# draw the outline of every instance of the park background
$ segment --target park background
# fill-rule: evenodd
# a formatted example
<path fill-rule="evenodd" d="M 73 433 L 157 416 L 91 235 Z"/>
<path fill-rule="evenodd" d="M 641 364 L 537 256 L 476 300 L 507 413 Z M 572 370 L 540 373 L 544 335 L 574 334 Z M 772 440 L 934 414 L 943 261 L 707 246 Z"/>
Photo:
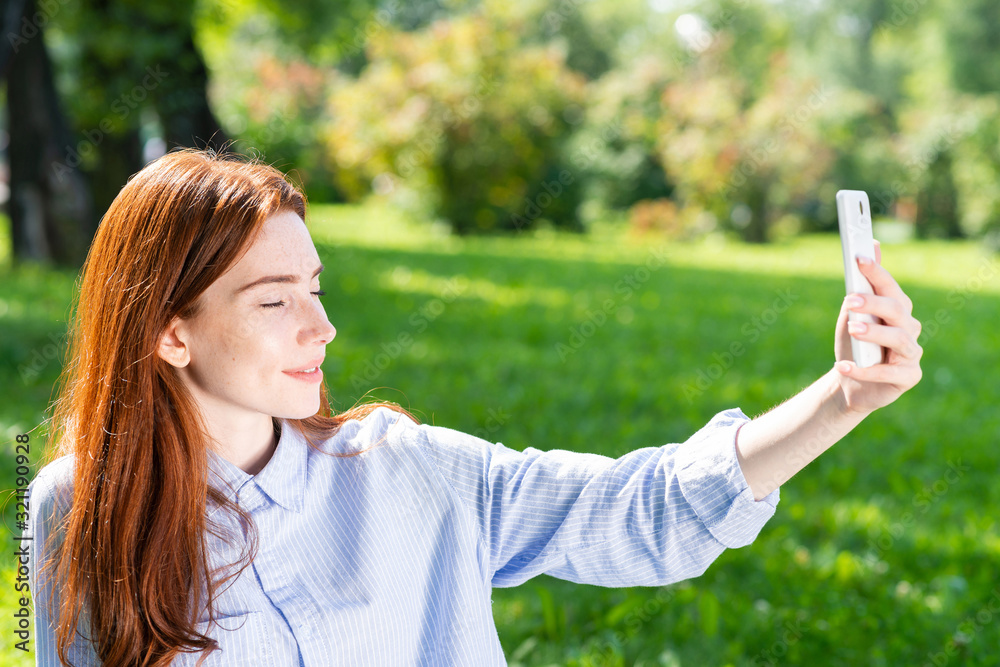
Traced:
<path fill-rule="evenodd" d="M 325 307 L 338 332 L 323 369 L 338 409 L 376 397 L 400 402 L 423 419 L 517 447 L 561 448 L 617 456 L 635 448 L 684 440 L 720 410 L 739 405 L 751 417 L 786 398 L 829 369 L 843 282 L 834 200 L 838 188 L 868 191 L 886 265 L 913 299 L 925 349 L 923 382 L 892 406 L 876 414 L 784 487 L 778 512 L 752 546 L 724 553 L 702 578 L 662 588 L 603 589 L 542 578 L 494 593 L 494 617 L 511 666 L 840 665 L 997 665 L 1000 655 L 996 466 L 1000 283 L 1000 4 L 986 0 L 907 0 L 676 2 L 672 0 L 555 0 L 551 2 L 183 0 L 168 4 L 121 0 L 3 0 L 0 69 L 4 76 L 0 171 L 0 475 L 9 545 L 0 551 L 0 664 L 33 664 L 15 645 L 15 436 L 29 433 L 33 462 L 41 456 L 77 272 L 101 215 L 130 174 L 175 145 L 231 147 L 287 170 L 312 200 L 308 222 L 324 264 Z"/>

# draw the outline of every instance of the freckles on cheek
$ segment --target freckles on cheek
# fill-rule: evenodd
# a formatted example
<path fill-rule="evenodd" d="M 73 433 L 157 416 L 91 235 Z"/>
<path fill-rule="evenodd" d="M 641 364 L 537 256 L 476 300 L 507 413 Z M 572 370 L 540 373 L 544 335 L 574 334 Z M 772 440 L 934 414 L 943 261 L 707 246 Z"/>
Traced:
<path fill-rule="evenodd" d="M 241 361 L 244 357 L 245 351 L 248 346 L 247 340 L 227 336 L 219 341 L 219 343 L 215 350 L 214 356 L 220 366 L 224 369 L 231 371 L 240 365 Z"/>

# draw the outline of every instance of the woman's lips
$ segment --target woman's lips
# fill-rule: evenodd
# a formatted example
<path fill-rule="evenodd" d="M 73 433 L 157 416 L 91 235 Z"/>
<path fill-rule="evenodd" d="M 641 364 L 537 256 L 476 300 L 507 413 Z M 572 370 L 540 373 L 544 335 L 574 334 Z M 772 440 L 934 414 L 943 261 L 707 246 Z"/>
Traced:
<path fill-rule="evenodd" d="M 288 371 L 284 371 L 284 373 L 300 381 L 311 383 L 317 383 L 321 381 L 323 376 L 321 369 L 317 366 L 310 371 L 298 371 L 294 372 Z"/>

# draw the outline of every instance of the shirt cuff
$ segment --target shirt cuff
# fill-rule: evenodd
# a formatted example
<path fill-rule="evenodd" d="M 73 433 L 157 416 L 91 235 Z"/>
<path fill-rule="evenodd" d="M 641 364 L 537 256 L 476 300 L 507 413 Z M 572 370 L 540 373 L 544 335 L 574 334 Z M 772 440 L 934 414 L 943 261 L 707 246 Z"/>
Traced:
<path fill-rule="evenodd" d="M 719 412 L 713 419 L 684 443 L 677 452 L 676 475 L 681 492 L 699 518 L 715 539 L 727 548 L 738 548 L 752 543 L 764 525 L 774 514 L 780 496 L 778 488 L 759 501 L 756 501 L 739 465 L 736 454 L 736 434 L 740 426 L 751 420 L 738 408 Z"/>

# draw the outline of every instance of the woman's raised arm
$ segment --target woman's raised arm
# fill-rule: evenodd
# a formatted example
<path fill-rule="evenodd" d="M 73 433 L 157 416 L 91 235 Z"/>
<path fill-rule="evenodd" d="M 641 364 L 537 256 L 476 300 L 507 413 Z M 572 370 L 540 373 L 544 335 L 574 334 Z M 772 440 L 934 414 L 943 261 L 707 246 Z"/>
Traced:
<path fill-rule="evenodd" d="M 737 455 L 742 470 L 756 498 L 760 499 L 781 485 L 844 436 L 873 411 L 891 403 L 920 380 L 922 348 L 917 342 L 921 324 L 912 317 L 912 303 L 887 270 L 881 266 L 881 251 L 876 245 L 877 262 L 859 261 L 860 268 L 873 287 L 874 295 L 848 295 L 842 307 L 836 328 L 835 356 L 837 361 L 832 369 L 814 383 L 792 398 L 743 426 L 737 434 Z M 885 348 L 884 363 L 861 369 L 851 360 L 850 336 L 877 343 Z M 881 319 L 883 324 L 847 323 L 847 310 L 872 314 Z"/>

